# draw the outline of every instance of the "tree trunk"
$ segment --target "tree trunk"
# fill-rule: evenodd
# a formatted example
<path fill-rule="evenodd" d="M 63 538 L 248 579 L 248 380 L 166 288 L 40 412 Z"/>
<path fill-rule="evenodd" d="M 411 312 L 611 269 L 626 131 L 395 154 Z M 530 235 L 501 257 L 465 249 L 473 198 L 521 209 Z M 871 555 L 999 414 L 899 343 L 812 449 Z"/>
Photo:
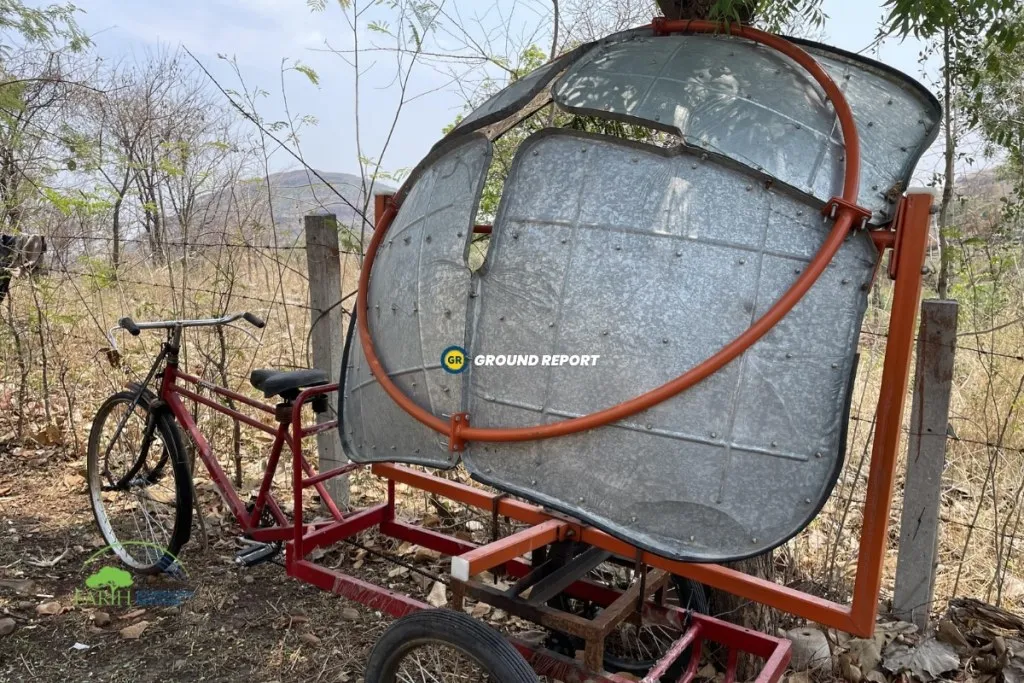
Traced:
<path fill-rule="evenodd" d="M 943 90 L 945 121 L 944 180 L 938 220 L 938 234 L 940 249 L 940 264 L 937 282 L 937 292 L 940 299 L 947 299 L 953 255 L 949 247 L 947 235 L 950 209 L 954 195 L 955 185 L 955 161 L 956 141 L 953 128 L 954 124 L 952 89 L 951 58 L 948 28 L 945 28 L 943 38 Z"/>

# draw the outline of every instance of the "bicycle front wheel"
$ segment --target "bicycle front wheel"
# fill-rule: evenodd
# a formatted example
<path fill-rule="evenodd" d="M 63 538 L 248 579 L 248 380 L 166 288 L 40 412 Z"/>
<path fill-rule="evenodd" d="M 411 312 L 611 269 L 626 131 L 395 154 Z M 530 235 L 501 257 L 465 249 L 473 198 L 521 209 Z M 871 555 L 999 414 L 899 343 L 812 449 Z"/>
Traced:
<path fill-rule="evenodd" d="M 191 475 L 177 428 L 170 415 L 153 411 L 145 397 L 137 402 L 135 392 L 123 391 L 108 398 L 100 408 L 93 422 L 88 443 L 87 470 L 91 506 L 99 529 L 105 541 L 124 564 L 141 573 L 158 573 L 170 569 L 175 563 L 177 554 L 189 538 L 192 518 L 192 496 Z"/>

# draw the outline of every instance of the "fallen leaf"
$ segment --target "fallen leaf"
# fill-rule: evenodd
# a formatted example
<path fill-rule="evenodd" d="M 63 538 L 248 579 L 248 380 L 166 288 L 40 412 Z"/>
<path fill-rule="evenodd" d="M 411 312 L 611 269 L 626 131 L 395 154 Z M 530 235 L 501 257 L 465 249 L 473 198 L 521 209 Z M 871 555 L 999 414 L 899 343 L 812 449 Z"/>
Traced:
<path fill-rule="evenodd" d="M 145 614 L 147 609 L 137 609 L 125 614 L 121 618 L 122 620 L 129 621 Z"/>
<path fill-rule="evenodd" d="M 138 639 L 149 626 L 149 622 L 144 620 L 123 628 L 118 632 L 122 638 L 129 639 Z"/>
<path fill-rule="evenodd" d="M 492 611 L 492 607 L 485 603 L 479 602 L 471 609 L 470 613 L 472 617 L 479 619 L 486 617 Z"/>
<path fill-rule="evenodd" d="M 109 614 L 105 612 L 101 611 L 97 611 L 92 614 L 93 623 L 98 627 L 103 627 L 108 626 L 111 622 L 111 618 Z"/>
<path fill-rule="evenodd" d="M 441 552 L 420 546 L 416 548 L 413 557 L 414 561 L 420 563 L 429 563 L 438 560 L 441 556 Z"/>
<path fill-rule="evenodd" d="M 447 598 L 445 585 L 440 582 L 435 582 L 432 587 L 427 597 L 427 602 L 434 607 L 439 608 L 445 606 L 447 603 Z"/>
<path fill-rule="evenodd" d="M 0 637 L 9 635 L 14 631 L 16 627 L 16 623 L 13 618 L 6 618 L 0 619 Z"/>
<path fill-rule="evenodd" d="M 62 605 L 58 602 L 52 601 L 54 602 L 45 602 L 36 606 L 36 613 L 39 615 L 55 615 L 60 614 L 63 610 Z"/>
<path fill-rule="evenodd" d="M 320 646 L 322 641 L 319 637 L 314 634 L 310 632 L 306 632 L 299 635 L 300 640 L 314 647 Z"/>
<path fill-rule="evenodd" d="M 934 638 L 930 637 L 913 646 L 898 642 L 893 643 L 884 651 L 883 668 L 892 673 L 909 672 L 919 680 L 927 683 L 946 672 L 958 668 L 960 664 L 960 660 L 953 647 Z"/>
<path fill-rule="evenodd" d="M 341 615 L 344 619 L 351 621 L 355 621 L 359 620 L 360 616 L 360 612 L 356 609 L 351 607 L 347 607 L 342 610 Z"/>

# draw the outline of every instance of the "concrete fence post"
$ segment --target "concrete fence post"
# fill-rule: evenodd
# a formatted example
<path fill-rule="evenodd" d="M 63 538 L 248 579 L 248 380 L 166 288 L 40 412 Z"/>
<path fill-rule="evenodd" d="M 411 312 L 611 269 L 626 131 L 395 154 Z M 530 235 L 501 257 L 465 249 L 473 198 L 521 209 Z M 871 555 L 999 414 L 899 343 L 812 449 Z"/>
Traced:
<path fill-rule="evenodd" d="M 932 605 L 936 569 L 942 475 L 945 464 L 949 406 L 955 355 L 958 309 L 958 302 L 945 300 L 927 300 L 922 303 L 917 349 L 917 358 L 909 432 L 906 473 L 893 606 L 893 612 L 901 619 L 915 623 L 923 630 L 927 627 Z"/>
<path fill-rule="evenodd" d="M 308 275 L 312 357 L 313 367 L 328 373 L 331 382 L 337 382 L 340 374 L 344 336 L 341 301 L 342 293 L 340 254 L 337 220 L 333 213 L 306 215 L 304 221 Z M 336 429 L 317 434 L 319 470 L 323 471 L 342 466 L 346 460 L 341 448 L 340 439 Z M 347 506 L 349 498 L 348 476 L 329 479 L 325 485 L 339 507 Z M 329 396 L 331 410 L 317 416 L 317 423 L 335 419 L 338 408 L 337 394 Z"/>

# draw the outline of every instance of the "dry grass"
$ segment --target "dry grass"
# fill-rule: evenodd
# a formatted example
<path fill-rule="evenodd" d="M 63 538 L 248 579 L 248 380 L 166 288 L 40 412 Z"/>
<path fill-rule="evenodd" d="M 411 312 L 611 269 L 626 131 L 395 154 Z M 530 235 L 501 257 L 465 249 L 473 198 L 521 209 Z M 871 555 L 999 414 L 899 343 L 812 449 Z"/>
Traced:
<path fill-rule="evenodd" d="M 98 260 L 82 259 L 32 280 L 17 279 L 0 321 L 0 442 L 55 447 L 81 458 L 92 413 L 106 395 L 144 373 L 161 340 L 153 333 L 134 339 L 122 334 L 123 364 L 115 366 L 108 362 L 103 331 L 126 313 L 138 319 L 208 316 L 248 309 L 266 318 L 269 325 L 253 339 L 240 331 L 190 333 L 185 358 L 186 370 L 239 391 L 248 392 L 248 372 L 255 367 L 303 367 L 309 365 L 309 314 L 304 250 L 209 247 L 171 265 L 153 266 L 140 259 L 117 278 Z M 1024 362 L 986 352 L 1019 355 L 1024 326 L 1019 323 L 982 336 L 962 337 L 956 362 L 951 417 L 958 440 L 949 441 L 944 489 L 935 610 L 940 610 L 951 596 L 975 597 L 1019 608 L 1024 597 L 1020 554 L 1024 530 L 1019 529 L 1024 462 L 1020 447 L 1018 407 Z M 781 552 L 782 579 L 841 600 L 849 595 L 858 546 L 872 435 L 872 419 L 883 361 L 889 285 L 882 282 L 865 321 L 845 466 L 824 512 Z M 233 472 L 233 424 L 205 409 L 198 413 L 200 425 L 225 469 Z M 238 445 L 244 462 L 242 491 L 255 488 L 264 462 L 267 440 L 243 428 Z M 961 330 L 982 330 L 1015 318 L 1024 306 L 996 309 L 983 316 L 968 303 L 963 306 Z M 891 596 L 896 560 L 902 475 L 894 497 L 883 597 Z M 421 520 L 438 513 L 428 499 L 413 496 L 406 514 Z M 1023 278 L 1002 280 L 1002 301 L 1022 301 Z M 345 293 L 354 289 L 359 265 L 351 255 L 344 260 Z"/>

